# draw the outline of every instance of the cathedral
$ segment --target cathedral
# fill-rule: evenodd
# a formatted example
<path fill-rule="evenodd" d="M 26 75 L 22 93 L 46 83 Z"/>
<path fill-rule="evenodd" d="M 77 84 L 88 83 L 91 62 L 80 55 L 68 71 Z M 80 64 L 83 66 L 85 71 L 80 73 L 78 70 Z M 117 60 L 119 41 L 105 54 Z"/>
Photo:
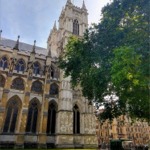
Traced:
<path fill-rule="evenodd" d="M 96 119 L 94 115 L 94 108 L 82 94 L 80 86 L 79 86 L 74 89 L 71 88 L 70 77 L 64 78 L 64 72 L 58 68 L 58 58 L 64 51 L 69 37 L 72 35 L 82 38 L 85 30 L 88 26 L 88 13 L 84 1 L 81 8 L 74 5 L 71 0 L 67 0 L 65 7 L 62 10 L 58 22 L 58 28 L 55 21 L 52 31 L 51 30 L 47 40 L 47 49 L 36 46 L 36 40 L 32 45 L 25 43 L 19 41 L 20 37 L 15 41 L 1 37 L 0 38 L 0 148 L 93 148 L 97 147 L 96 124 Z"/>

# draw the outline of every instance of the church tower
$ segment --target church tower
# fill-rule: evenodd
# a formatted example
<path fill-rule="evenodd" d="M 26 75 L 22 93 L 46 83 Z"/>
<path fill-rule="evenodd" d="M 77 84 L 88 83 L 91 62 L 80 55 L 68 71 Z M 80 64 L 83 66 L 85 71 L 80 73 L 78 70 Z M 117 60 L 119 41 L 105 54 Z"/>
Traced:
<path fill-rule="evenodd" d="M 93 106 L 88 104 L 88 100 L 83 97 L 82 94 L 80 86 L 73 90 L 71 87 L 70 81 L 70 77 L 64 78 L 64 73 L 61 69 L 60 71 L 59 86 L 59 97 L 57 101 L 58 105 L 56 124 L 56 138 L 55 136 L 56 144 L 55 142 L 56 147 L 71 147 L 69 148 L 77 147 L 81 148 L 86 147 L 96 147 L 97 145 L 97 141 L 95 133 L 95 119 L 93 111 Z M 68 38 L 72 35 L 79 36 L 77 37 L 82 38 L 85 31 L 88 26 L 88 13 L 84 2 L 84 0 L 81 8 L 74 5 L 71 1 L 72 0 L 67 0 L 65 7 L 62 10 L 59 19 L 58 30 L 56 26 L 56 21 L 54 24 L 53 29 L 52 29 L 48 38 L 47 45 L 51 52 L 51 57 L 57 61 L 57 58 L 63 53 L 65 45 L 67 44 L 68 40 Z"/>

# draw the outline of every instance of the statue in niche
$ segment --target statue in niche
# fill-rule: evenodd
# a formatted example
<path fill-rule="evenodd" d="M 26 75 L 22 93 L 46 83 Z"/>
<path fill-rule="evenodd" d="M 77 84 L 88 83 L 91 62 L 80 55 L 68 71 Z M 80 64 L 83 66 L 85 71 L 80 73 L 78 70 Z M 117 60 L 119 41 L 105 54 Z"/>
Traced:
<path fill-rule="evenodd" d="M 16 58 L 10 58 L 9 65 L 9 72 L 12 73 L 16 64 L 17 60 Z"/>
<path fill-rule="evenodd" d="M 28 64 L 27 69 L 29 77 L 32 77 L 33 71 L 33 62 L 29 61 Z"/>

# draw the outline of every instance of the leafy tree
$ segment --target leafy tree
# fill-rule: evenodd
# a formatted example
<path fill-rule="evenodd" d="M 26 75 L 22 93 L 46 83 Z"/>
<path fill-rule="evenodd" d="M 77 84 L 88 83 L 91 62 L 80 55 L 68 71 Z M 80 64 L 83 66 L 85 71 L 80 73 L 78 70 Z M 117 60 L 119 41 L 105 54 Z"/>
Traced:
<path fill-rule="evenodd" d="M 112 119 L 122 114 L 128 114 L 132 117 L 150 120 L 149 115 L 149 66 L 150 62 L 149 51 L 149 0 L 115 0 L 106 6 L 102 10 L 102 19 L 98 25 L 95 24 L 86 31 L 84 36 L 81 40 L 73 36 L 68 40 L 64 54 L 60 57 L 59 62 L 60 68 L 64 69 L 66 76 L 71 76 L 71 80 L 73 87 L 80 84 L 82 88 L 83 95 L 91 101 L 93 100 L 104 106 L 105 109 L 101 115 L 101 119 Z M 114 97 L 118 97 L 118 99 L 114 100 Z"/>

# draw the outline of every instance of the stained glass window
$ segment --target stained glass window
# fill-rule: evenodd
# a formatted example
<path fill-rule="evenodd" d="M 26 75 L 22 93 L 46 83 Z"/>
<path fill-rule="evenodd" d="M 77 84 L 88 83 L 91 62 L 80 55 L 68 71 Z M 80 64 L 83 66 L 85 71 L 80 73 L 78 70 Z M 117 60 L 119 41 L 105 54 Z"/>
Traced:
<path fill-rule="evenodd" d="M 57 95 L 59 91 L 58 85 L 56 83 L 52 83 L 54 84 L 51 84 L 50 89 L 50 95 Z"/>
<path fill-rule="evenodd" d="M 24 72 L 25 70 L 25 64 L 23 60 L 22 59 L 18 60 L 15 70 L 16 68 L 17 72 L 21 71 Z"/>
<path fill-rule="evenodd" d="M 48 115 L 47 128 L 47 134 L 54 134 L 55 133 L 56 121 L 56 106 L 52 103 L 49 104 Z"/>
<path fill-rule="evenodd" d="M 77 105 L 76 104 L 73 108 L 73 133 L 75 134 L 79 134 L 80 132 L 80 114 L 79 109 Z"/>
<path fill-rule="evenodd" d="M 11 88 L 13 89 L 20 90 L 24 90 L 25 86 L 24 85 L 24 80 L 22 78 L 18 77 L 19 78 L 15 78 L 12 82 Z"/>
<path fill-rule="evenodd" d="M 28 115 L 26 128 L 26 132 L 32 133 L 36 133 L 37 126 L 38 112 L 38 104 L 37 100 L 32 100 L 29 105 L 28 111 Z"/>
<path fill-rule="evenodd" d="M 0 87 L 4 87 L 5 85 L 5 79 L 1 74 L 0 76 Z"/>
<path fill-rule="evenodd" d="M 40 64 L 37 62 L 36 61 L 33 65 L 33 73 L 36 75 L 40 74 Z"/>
<path fill-rule="evenodd" d="M 6 57 L 5 56 L 1 58 L 0 61 L 0 67 L 2 67 L 5 71 L 5 67 L 6 69 L 8 66 L 8 61 Z"/>
<path fill-rule="evenodd" d="M 79 35 L 79 25 L 78 20 L 74 20 L 73 25 L 73 34 L 78 35 Z"/>
<path fill-rule="evenodd" d="M 34 81 L 32 84 L 31 91 L 36 93 L 40 93 L 39 94 L 43 92 L 42 87 L 42 83 L 41 82 L 37 80 L 38 81 Z"/>
<path fill-rule="evenodd" d="M 14 133 L 15 131 L 15 130 L 17 119 L 19 107 L 18 102 L 17 100 L 11 100 L 8 104 L 6 116 L 4 125 L 3 132 Z"/>

